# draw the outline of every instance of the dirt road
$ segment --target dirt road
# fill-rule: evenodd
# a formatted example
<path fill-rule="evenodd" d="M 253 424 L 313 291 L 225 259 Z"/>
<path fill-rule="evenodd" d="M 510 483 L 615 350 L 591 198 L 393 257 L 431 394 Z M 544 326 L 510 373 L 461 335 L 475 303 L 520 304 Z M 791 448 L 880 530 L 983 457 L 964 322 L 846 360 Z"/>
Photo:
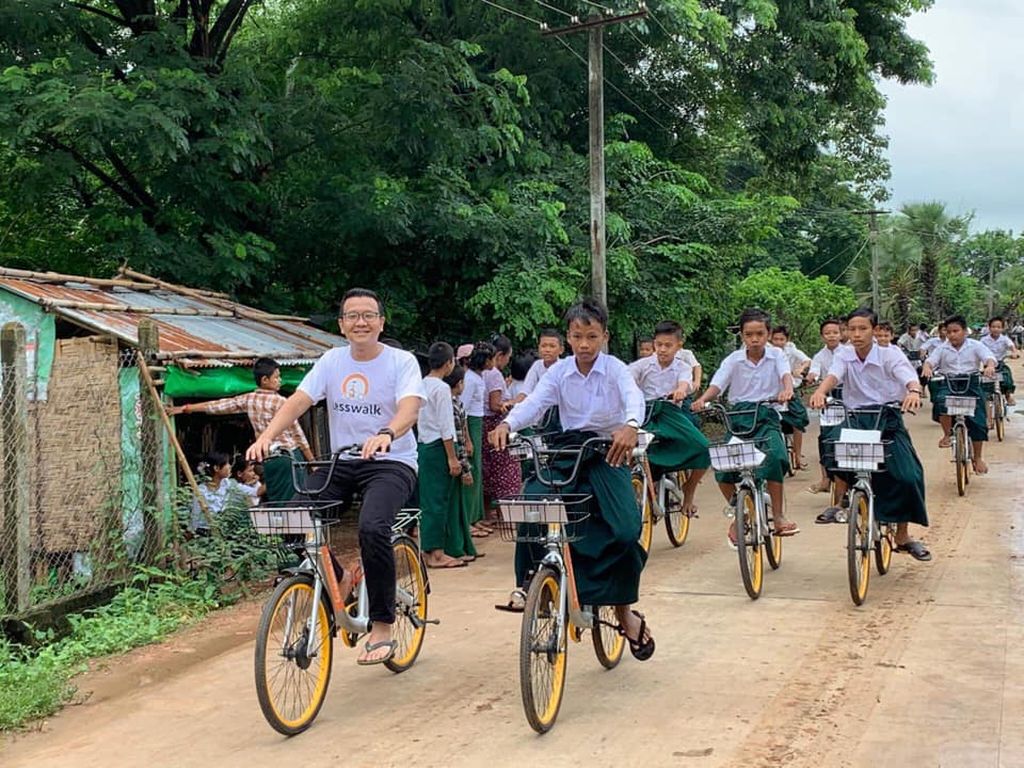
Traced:
<path fill-rule="evenodd" d="M 0 763 L 8 768 L 156 766 L 421 766 L 590 765 L 647 766 L 1024 766 L 1024 627 L 1022 619 L 1024 415 L 1012 421 L 1004 444 L 989 443 L 990 476 L 974 479 L 964 500 L 957 498 L 947 454 L 936 449 L 938 430 L 923 414 L 911 420 L 915 441 L 926 467 L 932 527 L 923 533 L 936 558 L 926 565 L 896 554 L 889 576 L 873 576 L 867 604 L 855 609 L 847 594 L 844 527 L 812 525 L 823 497 L 806 494 L 810 472 L 786 482 L 790 513 L 804 531 L 786 542 L 782 570 L 767 574 L 764 597 L 748 601 L 740 583 L 735 553 L 726 547 L 722 502 L 709 482 L 699 496 L 702 511 L 684 548 L 672 551 L 661 528 L 642 585 L 642 607 L 650 616 L 658 644 L 657 655 L 645 665 L 628 658 L 612 673 L 601 670 L 588 644 L 571 646 L 566 696 L 556 728 L 543 738 L 533 735 L 522 715 L 516 672 L 518 617 L 491 610 L 509 588 L 512 546 L 488 540 L 486 558 L 464 570 L 435 572 L 431 611 L 443 624 L 428 630 L 425 647 L 414 669 L 403 675 L 356 667 L 353 654 L 339 645 L 329 698 L 311 731 L 286 741 L 265 725 L 255 700 L 252 676 L 254 607 L 236 609 L 162 647 L 146 650 L 83 682 L 96 696 L 48 721 L 39 732 L 20 736 L 0 750 Z"/>

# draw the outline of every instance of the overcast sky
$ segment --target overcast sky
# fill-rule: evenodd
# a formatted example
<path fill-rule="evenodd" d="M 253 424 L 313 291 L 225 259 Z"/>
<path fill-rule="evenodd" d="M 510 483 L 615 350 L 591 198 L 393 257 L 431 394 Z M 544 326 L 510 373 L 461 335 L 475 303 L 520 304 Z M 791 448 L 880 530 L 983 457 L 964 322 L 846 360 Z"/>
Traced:
<path fill-rule="evenodd" d="M 936 83 L 931 88 L 884 83 L 881 90 L 889 97 L 885 130 L 890 138 L 889 155 L 892 167 L 890 208 L 896 209 L 901 203 L 937 199 L 947 202 L 947 209 L 955 213 L 975 211 L 974 231 L 997 228 L 1024 232 L 1024 153 L 1020 152 L 1024 122 L 1024 71 L 1021 41 L 1024 36 L 1024 0 L 938 0 L 930 11 L 914 16 L 908 23 L 909 32 L 929 46 L 936 73 Z"/>

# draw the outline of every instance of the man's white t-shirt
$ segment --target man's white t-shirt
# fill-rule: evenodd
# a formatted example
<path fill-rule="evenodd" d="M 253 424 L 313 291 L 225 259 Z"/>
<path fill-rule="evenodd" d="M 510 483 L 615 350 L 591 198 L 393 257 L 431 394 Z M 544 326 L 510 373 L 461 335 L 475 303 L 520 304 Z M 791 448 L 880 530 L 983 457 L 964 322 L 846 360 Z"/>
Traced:
<path fill-rule="evenodd" d="M 363 443 L 389 424 L 397 412 L 399 401 L 407 397 L 426 398 L 418 363 L 411 353 L 380 344 L 380 353 L 370 361 L 354 361 L 349 347 L 334 348 L 325 353 L 306 375 L 298 388 L 315 402 L 326 400 L 332 448 L 336 449 L 350 445 Z M 417 448 L 416 439 L 411 430 L 394 441 L 386 458 L 399 461 L 417 470 Z"/>

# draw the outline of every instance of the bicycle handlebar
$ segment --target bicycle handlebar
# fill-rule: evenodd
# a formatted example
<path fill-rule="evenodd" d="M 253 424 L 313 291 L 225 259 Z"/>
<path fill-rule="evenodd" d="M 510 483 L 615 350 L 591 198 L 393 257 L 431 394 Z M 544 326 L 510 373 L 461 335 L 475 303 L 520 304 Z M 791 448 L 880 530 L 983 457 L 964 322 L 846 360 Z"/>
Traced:
<path fill-rule="evenodd" d="M 332 452 L 329 458 L 317 459 L 310 461 L 293 461 L 291 469 L 293 487 L 297 493 L 315 497 L 326 491 L 332 480 L 340 456 L 347 456 L 353 458 L 361 458 L 363 444 L 353 444 L 347 446 L 343 446 Z M 317 470 L 325 467 L 327 468 L 326 479 L 319 487 L 310 487 L 307 480 L 311 475 L 315 475 Z M 300 474 L 296 471 L 297 467 L 306 470 L 305 474 Z"/>
<path fill-rule="evenodd" d="M 523 436 L 516 433 L 509 433 L 509 445 L 528 446 L 531 460 L 534 462 L 535 474 L 540 483 L 558 492 L 576 481 L 584 457 L 588 452 L 601 453 L 613 442 L 608 438 L 594 437 L 586 440 L 578 446 L 552 449 L 538 446 L 530 436 Z M 569 475 L 564 480 L 556 480 L 553 475 L 553 471 L 548 471 L 546 478 L 541 461 L 542 457 L 555 458 L 572 455 L 576 457 Z M 548 462 L 549 469 L 552 464 Z"/>

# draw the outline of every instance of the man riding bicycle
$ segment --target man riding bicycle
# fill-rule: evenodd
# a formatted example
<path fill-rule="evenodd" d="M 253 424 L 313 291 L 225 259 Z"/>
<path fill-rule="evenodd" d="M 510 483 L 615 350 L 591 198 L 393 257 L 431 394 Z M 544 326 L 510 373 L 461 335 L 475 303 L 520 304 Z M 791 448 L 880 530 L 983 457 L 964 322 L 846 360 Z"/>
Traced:
<path fill-rule="evenodd" d="M 396 515 L 410 497 L 416 485 L 417 445 L 412 430 L 425 395 L 418 363 L 412 354 L 378 342 L 384 327 L 384 307 L 374 291 L 356 288 L 347 291 L 341 302 L 339 326 L 350 345 L 329 350 L 316 363 L 247 452 L 247 459 L 260 461 L 270 453 L 272 442 L 314 404 L 326 399 L 332 448 L 362 444 L 361 457 L 340 456 L 330 486 L 318 497 L 322 500 L 349 501 L 356 491 L 361 495 L 358 535 L 369 600 L 370 634 L 356 662 L 364 666 L 388 661 L 396 651 L 390 628 L 395 620 L 396 571 L 391 536 Z M 343 594 L 352 589 L 353 575 L 346 571 L 341 581 Z"/>

